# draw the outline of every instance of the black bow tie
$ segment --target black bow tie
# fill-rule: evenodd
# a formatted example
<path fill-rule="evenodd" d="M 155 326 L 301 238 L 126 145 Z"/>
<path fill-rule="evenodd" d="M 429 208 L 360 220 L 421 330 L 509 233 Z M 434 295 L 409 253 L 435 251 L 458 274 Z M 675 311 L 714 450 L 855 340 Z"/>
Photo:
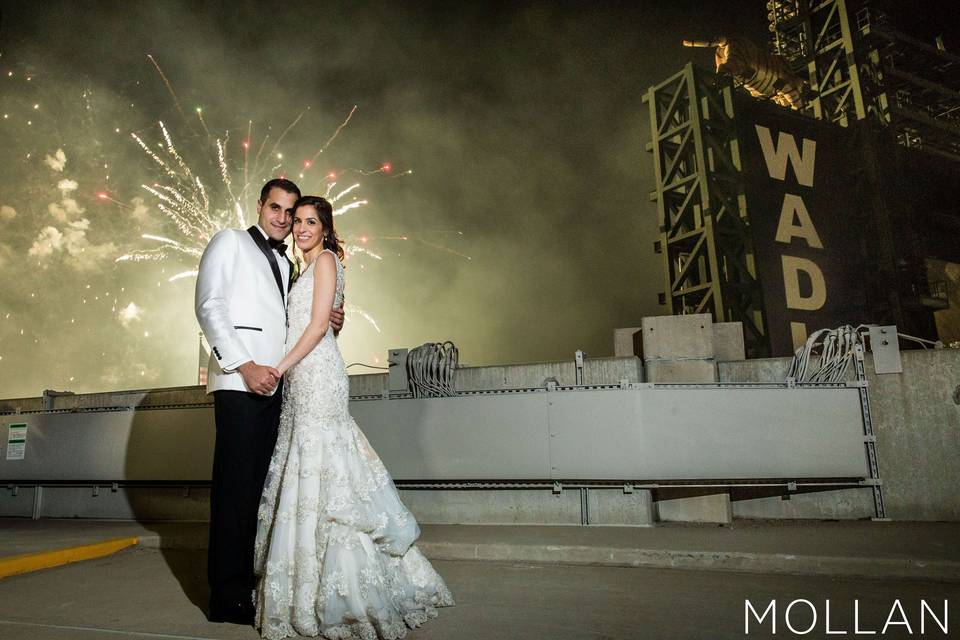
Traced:
<path fill-rule="evenodd" d="M 285 252 L 287 248 L 287 245 L 280 241 L 272 239 L 268 239 L 268 243 L 270 247 L 278 252 L 281 256 L 285 256 Z"/>

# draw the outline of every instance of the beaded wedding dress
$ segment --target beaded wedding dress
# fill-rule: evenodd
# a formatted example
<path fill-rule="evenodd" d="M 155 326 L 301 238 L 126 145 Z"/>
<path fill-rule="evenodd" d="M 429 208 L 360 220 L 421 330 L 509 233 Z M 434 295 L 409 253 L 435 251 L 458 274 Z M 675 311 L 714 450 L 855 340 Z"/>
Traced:
<path fill-rule="evenodd" d="M 446 584 L 414 544 L 421 532 L 414 518 L 401 501 L 388 472 L 348 412 L 349 385 L 345 366 L 331 327 L 316 348 L 286 372 L 278 440 L 270 464 L 258 515 L 254 562 L 259 581 L 255 594 L 256 624 L 264 638 L 277 639 L 298 635 L 343 639 L 401 638 L 412 628 L 437 615 L 436 608 L 455 604 Z M 289 294 L 287 350 L 291 349 L 310 321 L 315 261 L 307 267 Z M 343 298 L 344 272 L 338 259 L 334 307 L 340 306 Z"/>

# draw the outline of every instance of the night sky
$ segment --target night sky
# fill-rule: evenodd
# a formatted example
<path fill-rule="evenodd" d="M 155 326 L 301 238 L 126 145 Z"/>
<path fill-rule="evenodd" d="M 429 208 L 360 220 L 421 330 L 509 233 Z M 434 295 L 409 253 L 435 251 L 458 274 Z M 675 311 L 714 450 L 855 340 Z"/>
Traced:
<path fill-rule="evenodd" d="M 134 132 L 153 147 L 164 140 L 156 122 L 164 121 L 183 158 L 215 197 L 220 184 L 214 140 L 223 139 L 235 185 L 242 174 L 242 147 L 251 121 L 253 147 L 269 134 L 265 154 L 299 113 L 303 115 L 250 185 L 281 174 L 296 180 L 305 193 L 323 193 L 329 171 L 343 176 L 340 187 L 360 182 L 356 195 L 370 203 L 336 219 L 338 231 L 383 258 L 356 255 L 347 262 L 347 299 L 374 317 L 379 330 L 354 312 L 340 340 L 347 361 L 382 365 L 387 349 L 452 339 L 466 365 L 569 359 L 577 348 L 592 356 L 612 356 L 612 330 L 664 312 L 656 302 L 663 275 L 651 245 L 656 238 L 647 110 L 641 99 L 646 90 L 692 60 L 709 67 L 713 52 L 681 48 L 681 38 L 725 33 L 767 38 L 764 2 L 502 3 L 267 3 L 235 2 L 1 2 L 0 35 L 0 272 L 0 397 L 38 396 L 45 388 L 91 391 L 195 384 L 198 352 L 192 278 L 168 281 L 172 275 L 196 267 L 187 255 L 156 262 L 115 262 L 121 254 L 157 247 L 142 234 L 176 238 L 179 232 L 141 185 L 162 182 L 164 176 L 130 136 Z M 329 139 L 356 104 L 351 122 L 307 171 L 303 164 Z M 159 63 L 177 97 L 176 102 L 147 55 Z M 243 202 L 253 209 L 256 192 Z"/>

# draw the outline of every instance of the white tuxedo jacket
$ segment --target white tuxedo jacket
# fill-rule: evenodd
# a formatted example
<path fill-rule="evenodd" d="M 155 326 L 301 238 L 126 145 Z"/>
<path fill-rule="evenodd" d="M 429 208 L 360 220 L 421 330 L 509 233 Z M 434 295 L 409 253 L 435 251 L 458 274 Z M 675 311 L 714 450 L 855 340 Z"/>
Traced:
<path fill-rule="evenodd" d="M 252 361 L 261 365 L 277 366 L 284 354 L 287 325 L 286 314 L 286 299 L 292 274 L 292 265 L 285 257 L 277 258 L 260 229 L 255 226 L 247 230 L 228 229 L 218 232 L 211 240 L 201 258 L 195 293 L 195 310 L 197 319 L 211 349 L 207 380 L 207 394 L 220 390 L 249 391 L 236 368 L 245 362 Z M 287 279 L 282 278 L 281 269 L 286 271 Z"/>

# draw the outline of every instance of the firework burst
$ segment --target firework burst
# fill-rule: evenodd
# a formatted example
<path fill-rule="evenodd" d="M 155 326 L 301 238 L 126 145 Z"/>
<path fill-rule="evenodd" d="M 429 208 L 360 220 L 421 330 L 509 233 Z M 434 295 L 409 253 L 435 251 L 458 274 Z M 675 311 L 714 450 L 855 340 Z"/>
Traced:
<path fill-rule="evenodd" d="M 253 191 L 249 177 L 251 172 L 245 159 L 243 171 L 232 171 L 227 161 L 226 149 L 229 135 L 214 141 L 218 174 L 215 180 L 205 181 L 191 167 L 178 150 L 166 125 L 162 121 L 157 124 L 162 138 L 157 152 L 139 134 L 131 133 L 132 138 L 159 171 L 158 181 L 151 185 L 143 184 L 142 188 L 152 196 L 156 206 L 180 233 L 177 239 L 145 233 L 141 237 L 153 246 L 132 251 L 118 257 L 116 262 L 162 261 L 184 257 L 198 261 L 211 238 L 221 229 L 242 227 L 256 214 L 244 207 L 244 201 L 252 198 Z M 365 206 L 370 202 L 358 197 L 359 181 L 339 190 L 336 172 L 325 177 L 326 185 L 324 195 L 334 207 L 334 216 L 340 216 Z M 346 253 L 382 260 L 381 256 L 359 245 L 350 244 Z M 176 273 L 168 280 L 173 281 L 196 275 L 196 269 Z M 284 132 L 282 139 L 300 119 L 302 113 Z M 102 197 L 122 206 L 126 205 L 102 193 Z M 239 188 L 234 190 L 234 173 L 238 174 Z M 353 171 L 369 175 L 381 172 L 383 168 L 370 172 Z M 258 175 L 262 168 L 256 165 L 252 173 Z M 249 149 L 249 141 L 241 144 L 245 152 Z M 342 129 L 352 116 L 352 112 L 338 130 Z M 320 149 L 325 149 L 336 135 Z M 305 169 L 309 169 L 312 163 L 307 161 Z M 260 145 L 261 149 L 266 145 L 265 139 Z M 254 165 L 261 164 L 258 157 Z"/>
<path fill-rule="evenodd" d="M 116 262 L 160 261 L 181 265 L 190 262 L 190 268 L 178 272 L 168 278 L 168 282 L 197 277 L 196 265 L 210 240 L 218 231 L 228 228 L 243 228 L 257 213 L 244 205 L 253 199 L 256 189 L 253 181 L 282 174 L 283 154 L 278 149 L 285 137 L 302 120 L 303 111 L 287 126 L 268 152 L 269 134 L 260 141 L 252 165 L 249 159 L 253 122 L 249 121 L 246 138 L 240 144 L 243 157 L 242 168 L 233 168 L 228 160 L 229 134 L 213 139 L 202 116 L 202 108 L 196 111 L 207 134 L 204 148 L 214 155 L 216 171 L 204 178 L 188 162 L 175 143 L 167 125 L 162 121 L 157 123 L 160 140 L 151 145 L 140 135 L 131 132 L 132 138 L 158 173 L 154 184 L 142 184 L 141 188 L 151 196 L 154 204 L 177 232 L 171 236 L 145 233 L 139 236 L 150 245 L 130 251 L 116 258 Z M 387 163 L 374 170 L 348 170 L 324 175 L 324 196 L 333 204 L 335 216 L 341 216 L 365 207 L 369 201 L 359 197 L 360 182 L 353 182 L 341 187 L 341 181 L 347 174 L 372 175 L 391 172 Z M 355 105 L 346 118 L 310 160 L 305 161 L 302 171 L 307 172 L 348 124 L 356 110 Z M 383 256 L 349 239 L 344 248 L 347 257 L 363 256 L 380 261 Z M 373 316 L 358 305 L 350 304 L 348 312 L 364 319 L 379 333 L 381 328 Z M 123 208 L 128 206 L 105 193 L 99 196 Z M 170 83 L 157 67 L 171 94 L 177 100 Z M 266 164 L 275 161 L 275 165 L 267 169 Z"/>
<path fill-rule="evenodd" d="M 158 124 L 163 140 L 157 153 L 136 132 L 130 135 L 159 170 L 162 178 L 152 185 L 144 184 L 140 186 L 153 197 L 156 207 L 170 220 L 180 233 L 178 239 L 143 233 L 142 238 L 154 244 L 149 248 L 135 250 L 116 258 L 117 262 L 150 260 L 163 261 L 176 256 L 186 256 L 197 262 L 212 236 L 222 229 L 243 226 L 247 216 L 242 203 L 234 194 L 223 141 L 218 138 L 215 143 L 219 183 L 212 197 L 210 189 L 185 160 L 178 150 L 165 124 L 161 120 Z M 173 275 L 170 281 L 197 274 L 194 269 Z"/>

